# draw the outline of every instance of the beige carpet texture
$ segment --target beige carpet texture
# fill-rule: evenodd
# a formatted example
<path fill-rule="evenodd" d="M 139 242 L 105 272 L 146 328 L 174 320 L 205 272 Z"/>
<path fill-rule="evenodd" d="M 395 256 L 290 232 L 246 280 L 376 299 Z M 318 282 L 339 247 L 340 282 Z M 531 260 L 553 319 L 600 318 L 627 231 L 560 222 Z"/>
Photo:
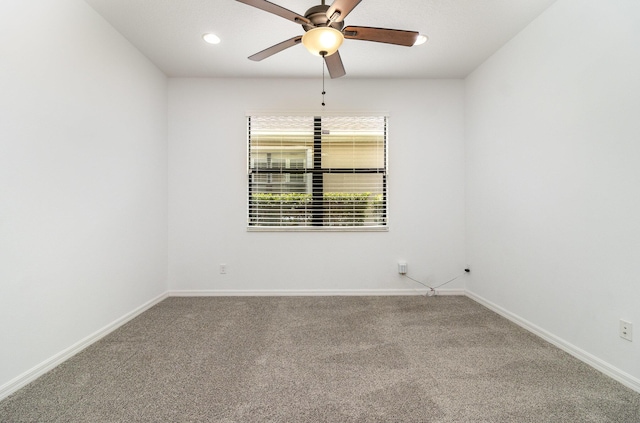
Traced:
<path fill-rule="evenodd" d="M 17 392 L 0 402 L 0 422 L 394 422 L 603 422 L 640 423 L 640 395 L 466 297 L 438 297 L 408 296 L 398 297 L 170 297 L 155 306 Z"/>

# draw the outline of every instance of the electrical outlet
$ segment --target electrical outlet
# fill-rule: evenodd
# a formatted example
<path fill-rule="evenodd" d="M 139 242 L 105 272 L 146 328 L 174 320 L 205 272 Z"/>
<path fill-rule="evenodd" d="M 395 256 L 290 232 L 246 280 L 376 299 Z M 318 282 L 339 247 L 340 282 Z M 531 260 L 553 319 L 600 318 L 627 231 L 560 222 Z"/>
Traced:
<path fill-rule="evenodd" d="M 398 273 L 403 275 L 407 273 L 407 263 L 405 262 L 398 262 Z"/>
<path fill-rule="evenodd" d="M 632 341 L 632 323 L 624 320 L 620 320 L 619 331 L 619 333 L 620 337 L 629 341 Z"/>
<path fill-rule="evenodd" d="M 227 272 L 227 265 L 225 264 L 220 264 L 219 269 L 219 273 L 222 274 L 226 274 Z"/>

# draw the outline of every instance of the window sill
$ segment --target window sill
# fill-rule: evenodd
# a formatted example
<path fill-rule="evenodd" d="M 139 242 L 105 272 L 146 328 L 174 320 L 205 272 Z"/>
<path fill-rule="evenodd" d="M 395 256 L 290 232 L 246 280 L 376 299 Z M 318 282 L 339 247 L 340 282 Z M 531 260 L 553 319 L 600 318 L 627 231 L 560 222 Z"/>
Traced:
<path fill-rule="evenodd" d="M 389 226 L 377 226 L 347 227 L 309 227 L 305 226 L 295 227 L 280 227 L 276 226 L 270 227 L 257 227 L 251 226 L 247 228 L 247 232 L 389 232 Z"/>

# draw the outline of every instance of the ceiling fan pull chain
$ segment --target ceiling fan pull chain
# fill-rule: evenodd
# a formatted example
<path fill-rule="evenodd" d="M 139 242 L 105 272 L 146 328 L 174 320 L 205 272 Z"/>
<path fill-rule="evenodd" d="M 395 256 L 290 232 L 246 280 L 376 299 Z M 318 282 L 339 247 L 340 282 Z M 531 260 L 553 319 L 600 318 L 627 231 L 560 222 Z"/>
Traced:
<path fill-rule="evenodd" d="M 321 51 L 322 57 L 322 103 L 321 103 L 324 108 L 325 104 L 325 93 L 326 95 L 325 86 L 325 57 L 326 53 L 324 54 L 323 55 Z"/>

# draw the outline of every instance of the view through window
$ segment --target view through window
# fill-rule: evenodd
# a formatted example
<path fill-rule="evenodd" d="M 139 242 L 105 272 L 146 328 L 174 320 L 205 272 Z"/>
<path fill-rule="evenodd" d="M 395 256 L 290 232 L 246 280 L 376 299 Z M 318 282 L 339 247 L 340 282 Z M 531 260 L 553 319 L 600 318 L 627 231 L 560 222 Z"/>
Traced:
<path fill-rule="evenodd" d="M 380 116 L 249 116 L 248 121 L 248 228 L 274 230 L 284 229 L 367 230 L 385 230 L 387 225 L 387 117 Z"/>

